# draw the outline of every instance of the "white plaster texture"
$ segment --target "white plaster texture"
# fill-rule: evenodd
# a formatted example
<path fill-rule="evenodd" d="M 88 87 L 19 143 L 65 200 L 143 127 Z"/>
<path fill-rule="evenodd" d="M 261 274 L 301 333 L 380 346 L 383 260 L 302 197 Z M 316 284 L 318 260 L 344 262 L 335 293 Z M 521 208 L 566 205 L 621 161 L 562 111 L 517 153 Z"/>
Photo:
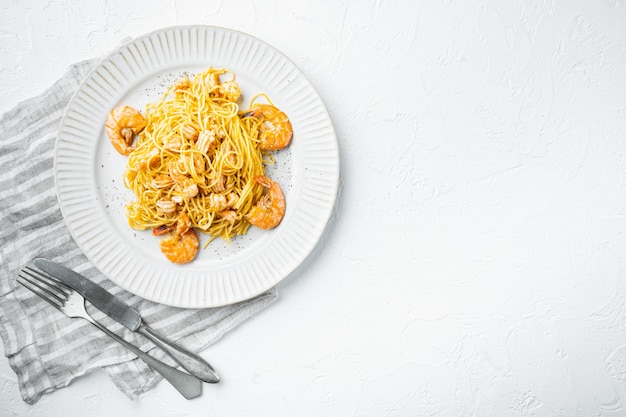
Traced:
<path fill-rule="evenodd" d="M 289 56 L 317 88 L 335 124 L 341 155 L 341 184 L 336 209 L 320 244 L 300 268 L 279 286 L 281 300 L 203 353 L 225 376 L 221 384 L 205 387 L 202 399 L 185 402 L 165 381 L 133 403 L 126 399 L 102 373 L 93 373 L 29 406 L 20 401 L 15 376 L 4 359 L 0 361 L 0 416 L 134 415 L 139 416 L 455 416 L 618 417 L 626 413 L 626 0 L 402 1 L 125 1 L 6 1 L 0 3 L 0 111 L 4 112 L 22 100 L 42 92 L 74 62 L 107 53 L 124 39 L 170 25 L 207 24 L 237 29 L 259 37 Z"/>

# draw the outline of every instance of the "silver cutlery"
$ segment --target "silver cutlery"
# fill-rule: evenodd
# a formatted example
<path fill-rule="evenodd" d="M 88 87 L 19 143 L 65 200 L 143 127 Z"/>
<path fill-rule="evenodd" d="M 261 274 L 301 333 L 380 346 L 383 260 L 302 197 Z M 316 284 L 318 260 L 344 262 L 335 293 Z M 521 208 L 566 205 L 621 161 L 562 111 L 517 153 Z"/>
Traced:
<path fill-rule="evenodd" d="M 187 399 L 194 399 L 202 394 L 202 381 L 191 375 L 172 367 L 149 355 L 120 337 L 93 319 L 86 310 L 84 297 L 59 281 L 33 268 L 25 266 L 18 275 L 17 281 L 26 288 L 72 319 L 79 317 L 87 320 L 109 336 L 127 348 L 147 363 L 153 369 L 158 372 L 167 380 Z"/>
<path fill-rule="evenodd" d="M 132 331 L 142 334 L 167 353 L 188 372 L 206 382 L 211 383 L 219 383 L 220 377 L 210 364 L 202 358 L 160 334 L 144 323 L 138 311 L 125 303 L 99 285 L 78 273 L 57 263 L 42 258 L 38 258 L 33 261 L 34 265 L 41 269 L 82 295 L 90 303 Z"/>

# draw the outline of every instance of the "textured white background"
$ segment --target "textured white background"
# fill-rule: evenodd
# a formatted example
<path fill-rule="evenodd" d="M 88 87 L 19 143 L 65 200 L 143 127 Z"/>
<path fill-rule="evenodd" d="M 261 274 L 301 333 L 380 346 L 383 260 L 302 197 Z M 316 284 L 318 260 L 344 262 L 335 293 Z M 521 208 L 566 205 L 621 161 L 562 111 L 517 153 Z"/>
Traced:
<path fill-rule="evenodd" d="M 21 402 L 14 374 L 5 359 L 0 360 L 0 416 L 136 415 L 141 416 L 626 416 L 626 184 L 626 0 L 432 1 L 181 1 L 76 0 L 32 1 L 3 0 L 0 6 L 0 113 L 47 88 L 74 62 L 108 53 L 124 38 L 176 24 L 208 24 L 232 28 L 255 35 L 288 55 L 318 89 L 335 123 L 341 154 L 342 178 L 336 211 L 322 240 L 304 266 L 280 285 L 280 301 L 202 353 L 222 372 L 224 383 L 205 387 L 202 399 L 186 402 L 165 381 L 135 402 L 128 401 L 101 372 L 95 372 L 29 406 Z"/>

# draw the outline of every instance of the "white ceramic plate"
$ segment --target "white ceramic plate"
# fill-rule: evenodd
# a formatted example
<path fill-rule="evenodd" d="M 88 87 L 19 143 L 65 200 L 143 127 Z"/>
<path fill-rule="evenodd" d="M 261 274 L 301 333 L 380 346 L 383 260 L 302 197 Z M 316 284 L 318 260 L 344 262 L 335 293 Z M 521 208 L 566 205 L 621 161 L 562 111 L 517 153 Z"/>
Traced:
<path fill-rule="evenodd" d="M 261 41 L 244 33 L 216 27 L 193 26 L 166 28 L 128 42 L 102 61 L 84 80 L 69 104 L 61 124 L 56 146 L 54 174 L 61 210 L 72 235 L 81 249 L 100 271 L 123 288 L 144 298 L 179 307 L 196 308 L 220 306 L 248 299 L 269 289 L 286 277 L 306 258 L 321 236 L 332 211 L 338 187 L 339 160 L 336 136 L 326 109 L 315 89 L 293 63 L 278 51 Z M 267 175 L 279 183 L 284 191 L 287 204 L 286 216 L 276 229 L 264 231 L 251 227 L 247 235 L 235 238 L 229 245 L 219 239 L 200 251 L 196 259 L 187 265 L 172 265 L 160 252 L 157 239 L 148 231 L 137 231 L 128 227 L 124 206 L 135 197 L 123 186 L 122 175 L 127 160 L 113 149 L 104 131 L 105 117 L 115 105 L 127 104 L 143 111 L 146 103 L 158 99 L 167 85 L 186 73 L 197 73 L 209 67 L 226 67 L 234 72 L 243 92 L 242 107 L 255 93 L 264 92 L 289 116 L 295 132 L 290 147 L 274 153 L 277 165 L 268 168 Z"/>

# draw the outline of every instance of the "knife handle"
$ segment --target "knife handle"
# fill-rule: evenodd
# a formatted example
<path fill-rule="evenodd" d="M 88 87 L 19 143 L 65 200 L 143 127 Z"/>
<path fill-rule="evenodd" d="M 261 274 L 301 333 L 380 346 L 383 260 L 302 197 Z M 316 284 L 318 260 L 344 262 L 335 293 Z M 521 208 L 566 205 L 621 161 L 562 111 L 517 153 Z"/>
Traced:
<path fill-rule="evenodd" d="M 204 381 L 210 383 L 216 383 L 220 381 L 220 377 L 210 364 L 202 358 L 163 336 L 142 322 L 137 330 L 149 339 L 157 346 L 167 353 L 181 366 L 190 373 Z"/>
<path fill-rule="evenodd" d="M 98 328 L 131 351 L 139 357 L 153 369 L 163 376 L 167 380 L 187 399 L 192 399 L 201 395 L 202 391 L 202 382 L 197 378 L 170 366 L 144 352 L 120 337 L 99 323 L 94 320 L 89 320 Z"/>

